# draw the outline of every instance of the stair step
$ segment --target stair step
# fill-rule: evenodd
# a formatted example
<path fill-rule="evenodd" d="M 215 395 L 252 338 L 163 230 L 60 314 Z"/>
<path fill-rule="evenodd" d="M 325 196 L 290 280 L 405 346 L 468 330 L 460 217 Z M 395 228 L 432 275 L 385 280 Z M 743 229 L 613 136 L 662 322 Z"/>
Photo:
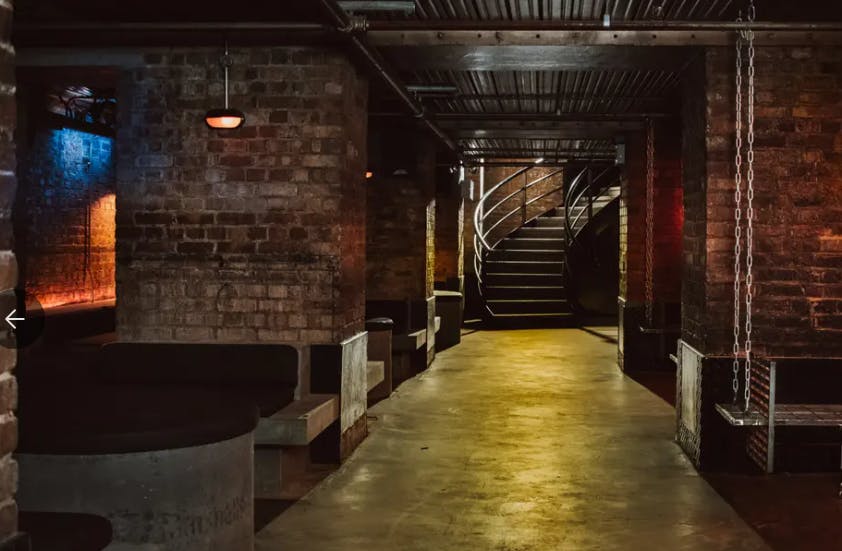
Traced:
<path fill-rule="evenodd" d="M 515 249 L 522 250 L 526 249 L 539 250 L 559 250 L 563 251 L 565 247 L 565 238 L 545 238 L 521 237 L 519 238 L 506 238 L 501 242 L 500 247 L 504 249 Z"/>
<path fill-rule="evenodd" d="M 565 252 L 556 250 L 541 250 L 519 249 L 495 249 L 489 253 L 487 261 L 536 261 L 540 262 L 547 261 L 552 262 L 565 260 Z"/>
<path fill-rule="evenodd" d="M 501 261 L 493 260 L 484 263 L 484 270 L 485 274 L 500 273 L 546 274 L 558 274 L 563 272 L 564 265 L 564 261 L 508 261 L 510 260 Z"/>
<path fill-rule="evenodd" d="M 486 300 L 530 300 L 539 299 L 558 300 L 567 298 L 564 286 L 487 286 L 483 294 Z"/>
<path fill-rule="evenodd" d="M 522 237 L 527 238 L 565 238 L 565 232 L 564 228 L 540 226 L 527 226 L 520 228 L 514 232 L 511 237 L 518 238 Z"/>
<path fill-rule="evenodd" d="M 499 273 L 495 274 L 484 274 L 483 281 L 486 286 L 563 286 L 564 279 L 562 274 L 534 274 L 512 273 Z"/>
<path fill-rule="evenodd" d="M 522 319 L 525 321 L 532 319 L 563 318 L 572 318 L 573 316 L 572 312 L 550 312 L 546 313 L 528 313 L 524 314 L 520 313 L 512 313 L 506 314 L 502 313 L 498 314 L 495 313 L 495 318 L 514 319 Z"/>
<path fill-rule="evenodd" d="M 488 306 L 496 315 L 505 314 L 517 314 L 524 315 L 556 313 L 565 313 L 570 311 L 567 301 L 563 300 L 491 300 L 487 301 Z"/>
<path fill-rule="evenodd" d="M 563 216 L 542 216 L 534 220 L 538 227 L 557 227 L 562 228 L 564 227 L 565 217 Z"/>

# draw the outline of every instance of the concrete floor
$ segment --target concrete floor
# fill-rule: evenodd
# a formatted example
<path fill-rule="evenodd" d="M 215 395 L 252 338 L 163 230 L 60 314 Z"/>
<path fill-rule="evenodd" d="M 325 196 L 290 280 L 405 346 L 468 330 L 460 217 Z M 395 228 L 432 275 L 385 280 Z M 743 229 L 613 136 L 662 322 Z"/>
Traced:
<path fill-rule="evenodd" d="M 439 355 L 431 369 L 401 386 L 394 396 L 369 410 L 371 435 L 346 464 L 257 535 L 256 551 L 299 550 L 501 550 L 734 550 L 767 549 L 763 542 L 694 470 L 673 442 L 674 411 L 660 399 L 617 371 L 615 346 L 603 328 L 592 332 L 575 329 L 554 329 L 476 332 L 465 336 L 462 344 Z"/>

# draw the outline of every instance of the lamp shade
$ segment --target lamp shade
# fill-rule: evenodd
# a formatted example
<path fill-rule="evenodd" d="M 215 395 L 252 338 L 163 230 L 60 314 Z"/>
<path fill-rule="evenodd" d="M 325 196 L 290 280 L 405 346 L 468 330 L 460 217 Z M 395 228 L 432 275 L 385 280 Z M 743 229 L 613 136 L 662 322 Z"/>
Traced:
<path fill-rule="evenodd" d="M 205 116 L 205 121 L 208 126 L 215 129 L 235 129 L 239 127 L 245 122 L 245 114 L 237 109 L 227 108 L 210 109 Z"/>

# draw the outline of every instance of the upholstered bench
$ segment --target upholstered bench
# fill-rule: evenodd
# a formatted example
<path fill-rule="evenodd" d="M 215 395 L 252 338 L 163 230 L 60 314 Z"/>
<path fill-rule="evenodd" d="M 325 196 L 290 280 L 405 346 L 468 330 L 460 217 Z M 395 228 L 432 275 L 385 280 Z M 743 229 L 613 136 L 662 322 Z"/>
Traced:
<path fill-rule="evenodd" d="M 104 517 L 112 524 L 114 544 L 139 550 L 182 551 L 197 549 L 251 550 L 253 538 L 253 433 L 259 416 L 255 404 L 226 393 L 180 388 L 160 388 L 134 385 L 42 384 L 32 380 L 21 386 L 19 404 L 19 444 L 16 456 L 21 476 L 17 500 L 22 511 L 93 514 Z"/>
<path fill-rule="evenodd" d="M 112 541 L 112 528 L 110 522 L 103 517 L 87 514 L 20 511 L 18 518 L 18 528 L 29 540 L 29 550 L 34 551 L 100 551 L 106 548 Z"/>

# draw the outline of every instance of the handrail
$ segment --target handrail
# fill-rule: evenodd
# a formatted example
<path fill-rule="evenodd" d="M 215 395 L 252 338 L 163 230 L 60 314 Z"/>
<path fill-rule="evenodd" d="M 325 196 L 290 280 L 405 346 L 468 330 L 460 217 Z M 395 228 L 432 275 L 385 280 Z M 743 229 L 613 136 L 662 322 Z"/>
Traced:
<path fill-rule="evenodd" d="M 478 283 L 480 295 L 483 295 L 482 267 L 484 252 L 492 250 L 492 246 L 488 244 L 487 237 L 503 222 L 519 211 L 524 211 L 524 217 L 526 207 L 547 196 L 564 190 L 564 185 L 558 186 L 530 200 L 526 200 L 526 193 L 530 188 L 563 172 L 563 169 L 557 169 L 526 183 L 486 210 L 485 205 L 496 191 L 519 176 L 527 173 L 534 168 L 540 167 L 537 163 L 519 169 L 499 182 L 481 196 L 476 205 L 473 218 L 474 236 L 473 240 L 474 246 L 474 268 Z M 518 206 L 504 215 L 489 228 L 485 230 L 484 223 L 487 218 L 507 201 L 517 196 L 519 194 L 524 194 L 524 199 Z M 493 315 L 493 313 L 486 303 L 486 310 Z"/>
<path fill-rule="evenodd" d="M 487 249 L 491 248 L 485 240 L 482 234 L 482 227 L 480 218 L 483 213 L 484 202 L 497 190 L 504 185 L 512 181 L 518 176 L 527 172 L 535 167 L 532 166 L 528 166 L 520 169 L 494 186 L 479 199 L 474 212 L 474 224 L 475 236 L 479 236 L 481 244 Z M 485 217 L 483 216 L 483 222 Z"/>
<path fill-rule="evenodd" d="M 588 201 L 590 205 L 594 200 L 600 198 L 612 187 L 613 179 L 609 181 L 606 185 L 599 188 L 595 195 L 593 192 L 593 185 L 603 178 L 607 174 L 611 172 L 613 167 L 607 167 L 594 178 L 589 181 L 587 186 L 582 187 L 579 189 L 582 178 L 591 168 L 586 166 L 577 176 L 571 184 L 565 197 L 565 230 L 568 238 L 569 246 L 574 244 L 582 228 L 577 231 L 573 231 L 584 213 L 588 210 L 585 205 L 580 205 L 580 200 L 584 197 L 586 192 L 588 192 Z M 573 213 L 577 208 L 581 209 L 573 219 Z M 571 198 L 575 195 L 575 199 Z"/>
<path fill-rule="evenodd" d="M 560 190 L 563 189 L 563 185 L 557 187 L 550 191 L 543 194 L 537 198 L 527 201 L 510 211 L 495 222 L 491 227 L 484 231 L 483 237 L 487 237 L 502 223 L 517 212 L 522 210 L 524 207 L 534 203 L 534 202 Z M 512 193 L 503 200 L 497 203 L 495 207 L 499 206 L 502 203 L 520 193 L 524 193 L 528 189 L 541 182 L 561 173 L 564 170 L 558 169 L 525 185 L 521 188 Z M 492 211 L 494 207 L 484 214 L 483 219 L 487 217 Z"/>

